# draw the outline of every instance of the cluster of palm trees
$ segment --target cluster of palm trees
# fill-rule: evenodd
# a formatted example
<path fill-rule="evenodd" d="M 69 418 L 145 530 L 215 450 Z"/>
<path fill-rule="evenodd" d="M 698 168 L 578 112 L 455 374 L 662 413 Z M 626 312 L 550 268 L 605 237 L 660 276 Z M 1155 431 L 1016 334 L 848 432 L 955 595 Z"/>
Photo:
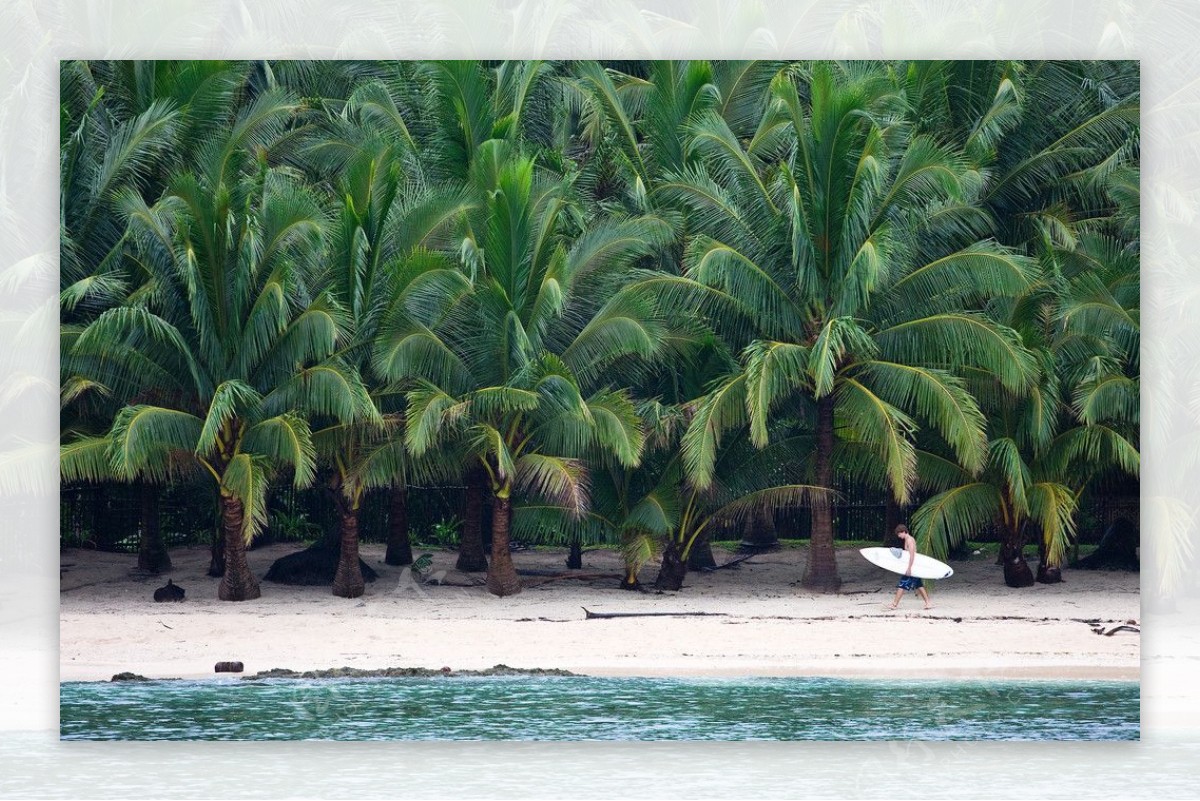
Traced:
<path fill-rule="evenodd" d="M 337 499 L 341 554 L 333 593 L 359 596 L 358 509 L 370 489 L 466 483 L 465 538 L 479 542 L 479 504 L 490 493 L 493 525 L 486 586 L 498 596 L 520 591 L 509 537 L 565 536 L 621 543 L 631 587 L 642 565 L 661 555 L 659 587 L 680 588 L 692 549 L 720 527 L 800 505 L 812 511 L 811 547 L 802 585 L 822 592 L 838 589 L 832 508 L 839 491 L 883 491 L 899 507 L 920 502 L 909 522 L 920 539 L 939 555 L 987 526 L 1000 530 L 1006 582 L 1017 587 L 1034 581 L 1021 547 L 1040 544 L 1039 579 L 1055 581 L 1074 533 L 1079 496 L 1097 481 L 1138 470 L 1139 298 L 1138 68 L 1131 62 L 75 62 L 61 65 L 62 474 L 64 481 L 207 482 L 219 495 L 224 546 L 223 600 L 258 597 L 244 549 L 265 523 L 271 482 L 325 483 Z"/>

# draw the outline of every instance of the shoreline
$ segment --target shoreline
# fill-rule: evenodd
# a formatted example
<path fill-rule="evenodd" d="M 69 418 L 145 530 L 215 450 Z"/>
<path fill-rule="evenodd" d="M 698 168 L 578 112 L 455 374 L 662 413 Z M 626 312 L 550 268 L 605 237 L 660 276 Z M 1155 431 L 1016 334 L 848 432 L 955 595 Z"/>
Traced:
<path fill-rule="evenodd" d="M 588 672 L 576 672 L 558 668 L 512 668 L 502 673 L 474 670 L 453 670 L 449 672 L 427 668 L 396 667 L 369 669 L 353 668 L 354 674 L 342 674 L 343 668 L 296 670 L 287 668 L 275 669 L 288 675 L 272 675 L 213 673 L 164 677 L 142 676 L 132 679 L 62 679 L 59 684 L 129 683 L 134 685 L 183 681 L 215 682 L 293 680 L 318 681 L 426 678 L 490 679 L 495 678 L 599 678 L 628 679 L 649 678 L 750 680 L 776 678 L 804 678 L 855 681 L 882 681 L 888 679 L 969 683 L 987 680 L 1003 682 L 1140 682 L 1140 668 L 1094 666 L 1045 666 L 980 667 L 930 670 L 915 668 L 850 667 L 836 673 L 813 667 L 766 669 L 750 674 L 733 669 L 716 668 L 686 673 L 671 670 L 631 672 L 601 668 Z"/>
<path fill-rule="evenodd" d="M 1005 587 L 995 565 L 982 560 L 955 563 L 955 576 L 931 587 L 935 608 L 926 613 L 909 594 L 895 613 L 881 608 L 891 599 L 895 581 L 848 548 L 837 552 L 843 590 L 833 595 L 810 594 L 798 585 L 806 557 L 803 548 L 766 553 L 729 570 L 689 574 L 682 593 L 631 593 L 617 589 L 609 574 L 619 573 L 620 555 L 610 551 L 588 551 L 584 569 L 599 576 L 562 582 L 535 575 L 518 595 L 497 599 L 475 584 L 481 577 L 454 572 L 455 552 L 434 551 L 432 572 L 446 583 L 417 585 L 408 569 L 384 565 L 382 545 L 366 544 L 361 555 L 381 575 L 359 599 L 336 598 L 326 586 L 300 587 L 264 583 L 259 600 L 231 604 L 216 600 L 216 580 L 206 576 L 208 549 L 184 548 L 173 551 L 174 571 L 151 578 L 131 572 L 137 556 L 78 551 L 64 553 L 60 598 L 59 681 L 105 681 L 125 671 L 153 678 L 211 679 L 284 667 L 299 671 L 341 668 L 371 670 L 390 665 L 477 672 L 497 665 L 562 670 L 595 677 L 821 677 L 850 679 L 1027 680 L 1136 680 L 1140 673 L 1140 600 L 1137 574 L 1067 571 L 1064 583 L 1016 590 Z M 544 574 L 563 571 L 564 552 L 516 553 L 517 567 Z M 273 544 L 248 553 L 252 571 L 261 576 L 273 560 L 297 547 Z M 153 603 L 150 595 L 169 577 L 188 591 L 183 603 Z M 213 674 L 215 662 L 243 661 L 246 673 Z M 585 610 L 635 616 L 588 620 Z M 640 579 L 651 584 L 656 566 L 648 565 Z"/>

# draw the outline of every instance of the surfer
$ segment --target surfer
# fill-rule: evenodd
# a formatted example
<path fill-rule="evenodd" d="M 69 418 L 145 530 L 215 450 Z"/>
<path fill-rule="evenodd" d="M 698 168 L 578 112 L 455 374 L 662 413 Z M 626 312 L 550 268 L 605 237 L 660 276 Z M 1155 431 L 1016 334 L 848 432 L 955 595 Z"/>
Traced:
<path fill-rule="evenodd" d="M 911 575 L 911 570 L 917 554 L 916 543 L 905 524 L 899 524 L 895 530 L 896 536 L 900 539 L 903 549 L 909 554 L 908 567 L 898 582 L 895 596 L 888 608 L 893 610 L 897 608 L 905 591 L 915 590 L 924 602 L 926 610 L 933 608 L 927 591 L 924 587 L 922 579 Z"/>

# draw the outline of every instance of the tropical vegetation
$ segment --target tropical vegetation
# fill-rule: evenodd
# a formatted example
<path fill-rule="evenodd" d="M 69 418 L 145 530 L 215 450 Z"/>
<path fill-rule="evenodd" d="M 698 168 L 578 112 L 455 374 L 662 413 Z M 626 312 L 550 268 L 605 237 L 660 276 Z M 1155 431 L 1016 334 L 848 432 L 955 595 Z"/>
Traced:
<path fill-rule="evenodd" d="M 500 597 L 521 591 L 510 539 L 620 547 L 631 589 L 643 565 L 659 559 L 658 588 L 680 590 L 691 558 L 716 533 L 803 510 L 811 537 L 802 586 L 818 592 L 837 591 L 836 535 L 835 507 L 848 497 L 882 497 L 893 517 L 906 515 L 922 546 L 939 557 L 987 532 L 999 539 L 1004 581 L 1015 587 L 1059 579 L 1090 497 L 1139 473 L 1139 74 L 1136 62 L 920 61 L 836 62 L 63 62 L 61 67 L 61 472 L 64 484 L 138 484 L 152 500 L 165 485 L 211 496 L 220 513 L 220 598 L 248 601 L 261 593 L 244 551 L 269 522 L 269 495 L 284 483 L 327 493 L 337 507 L 335 595 L 360 596 L 359 515 L 368 492 L 390 493 L 389 563 L 409 564 L 406 505 L 412 487 L 464 487 L 459 569 L 487 571 L 487 589 Z M 1039 548 L 1036 577 L 1022 554 L 1027 542 Z M 485 507 L 490 510 L 490 559 L 483 554 Z"/>

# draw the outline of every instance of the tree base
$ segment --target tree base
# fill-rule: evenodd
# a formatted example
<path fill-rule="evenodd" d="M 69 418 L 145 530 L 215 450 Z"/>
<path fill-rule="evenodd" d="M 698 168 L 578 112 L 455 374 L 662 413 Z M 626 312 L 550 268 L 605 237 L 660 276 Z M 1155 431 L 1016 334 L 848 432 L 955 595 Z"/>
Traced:
<path fill-rule="evenodd" d="M 1053 567 L 1046 565 L 1039 565 L 1036 577 L 1036 583 L 1050 584 L 1061 583 L 1062 579 L 1061 569 L 1057 567 Z"/>
<path fill-rule="evenodd" d="M 354 598 L 361 597 L 365 591 L 365 581 L 361 571 L 361 559 L 360 562 L 360 571 L 355 571 L 353 567 L 340 563 L 332 583 L 331 591 L 334 596 L 345 598 Z"/>
<path fill-rule="evenodd" d="M 138 565 L 138 570 L 152 574 L 158 574 L 169 572 L 172 568 L 172 563 L 168 553 L 165 549 L 139 552 Z"/>
<path fill-rule="evenodd" d="M 688 562 L 680 558 L 673 547 L 668 546 L 663 554 L 661 566 L 655 582 L 655 589 L 661 591 L 681 591 L 688 571 Z"/>
<path fill-rule="evenodd" d="M 814 576 L 806 574 L 801 581 L 801 587 L 807 590 L 818 593 L 833 594 L 838 592 L 842 584 L 842 580 L 837 576 Z"/>
<path fill-rule="evenodd" d="M 1115 570 L 1140 571 L 1140 560 L 1138 553 L 1140 542 L 1137 530 L 1131 522 L 1120 517 L 1106 531 L 1094 553 L 1073 563 L 1070 567 L 1087 570 Z"/>
<path fill-rule="evenodd" d="M 522 589 L 520 579 L 513 568 L 510 575 L 506 575 L 509 571 L 489 569 L 487 575 L 486 585 L 489 592 L 497 597 L 505 597 L 520 593 Z"/>
<path fill-rule="evenodd" d="M 571 544 L 566 564 L 567 569 L 574 570 L 578 570 L 582 569 L 582 554 L 580 545 L 576 542 Z"/>
<path fill-rule="evenodd" d="M 218 599 L 222 601 L 246 601 L 261 598 L 261 591 L 259 583 L 253 575 L 247 572 L 242 576 L 234 578 L 233 571 L 226 570 L 218 589 Z"/>
<path fill-rule="evenodd" d="M 211 577 L 218 578 L 223 577 L 225 572 L 224 545 L 224 537 L 219 537 L 217 541 L 210 549 L 210 564 L 206 574 Z"/>
<path fill-rule="evenodd" d="M 1035 582 L 1035 577 L 1024 557 L 1020 556 L 1015 558 L 1005 560 L 1003 569 L 1004 573 L 1004 580 L 1006 585 L 1013 588 L 1022 588 L 1032 586 Z"/>
<path fill-rule="evenodd" d="M 695 570 L 714 569 L 717 565 L 710 545 L 707 541 L 694 547 L 690 553 L 688 560 L 688 570 Z"/>
<path fill-rule="evenodd" d="M 641 591 L 641 586 L 637 576 L 625 576 L 619 584 L 619 589 L 627 591 Z"/>
<path fill-rule="evenodd" d="M 385 554 L 384 562 L 388 565 L 393 566 L 404 566 L 413 564 L 413 558 L 411 546 L 407 544 L 403 546 L 394 548 L 389 545 Z"/>
<path fill-rule="evenodd" d="M 482 554 L 468 554 L 460 553 L 456 563 L 456 570 L 467 573 L 487 572 L 489 566 L 486 556 Z"/>

